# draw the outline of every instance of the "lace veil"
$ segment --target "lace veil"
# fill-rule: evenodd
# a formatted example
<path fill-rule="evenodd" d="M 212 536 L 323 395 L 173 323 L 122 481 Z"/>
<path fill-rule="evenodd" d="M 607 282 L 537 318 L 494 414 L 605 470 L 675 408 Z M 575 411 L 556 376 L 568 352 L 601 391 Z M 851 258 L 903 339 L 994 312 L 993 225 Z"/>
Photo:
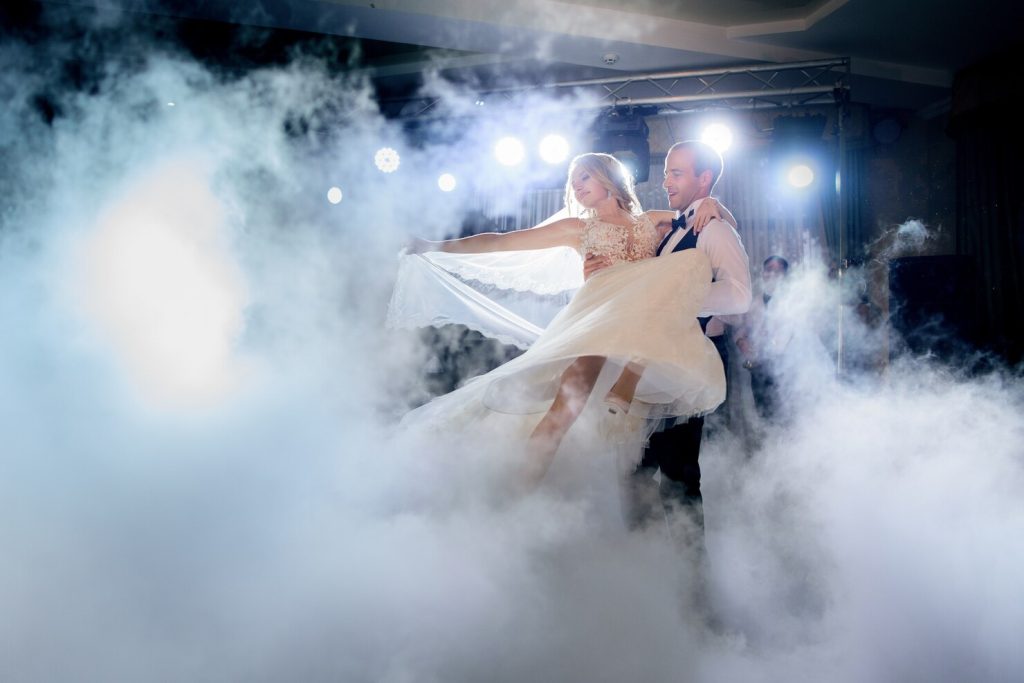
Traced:
<path fill-rule="evenodd" d="M 388 310 L 387 323 L 392 329 L 462 324 L 487 336 L 522 349 L 528 348 L 557 313 L 566 305 L 583 282 L 581 257 L 568 246 L 547 249 L 469 254 L 436 252 L 401 255 L 395 286 Z"/>
<path fill-rule="evenodd" d="M 432 252 L 400 256 L 397 276 L 387 315 L 387 327 L 401 329 L 462 324 L 486 336 L 521 349 L 528 348 L 553 318 L 569 301 L 583 283 L 582 260 L 576 251 L 566 246 L 547 249 L 467 254 Z M 568 216 L 569 212 L 563 208 L 537 225 L 544 225 Z"/>

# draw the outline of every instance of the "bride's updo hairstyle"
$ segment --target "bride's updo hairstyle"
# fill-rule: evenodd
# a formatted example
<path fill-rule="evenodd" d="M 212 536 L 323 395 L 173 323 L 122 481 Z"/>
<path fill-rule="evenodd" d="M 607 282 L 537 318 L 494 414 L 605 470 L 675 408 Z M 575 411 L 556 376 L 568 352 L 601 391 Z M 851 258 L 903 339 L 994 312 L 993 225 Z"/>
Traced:
<path fill-rule="evenodd" d="M 642 213 L 641 205 L 635 194 L 632 176 L 626 167 L 615 157 L 604 153 L 585 153 L 574 158 L 569 167 L 565 193 L 565 207 L 573 215 L 578 215 L 587 211 L 576 202 L 573 190 L 573 178 L 578 169 L 583 171 L 599 182 L 616 200 L 619 207 L 630 214 L 637 215 Z"/>

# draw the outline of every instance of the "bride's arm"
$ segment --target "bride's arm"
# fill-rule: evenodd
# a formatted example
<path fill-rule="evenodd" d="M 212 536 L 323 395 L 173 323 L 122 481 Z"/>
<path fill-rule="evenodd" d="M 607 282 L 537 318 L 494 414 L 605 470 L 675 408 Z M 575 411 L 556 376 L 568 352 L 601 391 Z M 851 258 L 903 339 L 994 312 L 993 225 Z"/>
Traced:
<path fill-rule="evenodd" d="M 647 210 L 647 214 L 657 231 L 660 240 L 671 230 L 671 225 L 672 221 L 675 217 L 675 211 L 659 210 Z"/>
<path fill-rule="evenodd" d="M 728 223 L 735 229 L 738 227 L 736 219 L 726 206 L 714 197 L 709 197 L 702 202 L 695 213 L 693 224 L 695 233 L 699 233 L 708 222 L 713 219 L 720 219 Z"/>
<path fill-rule="evenodd" d="M 722 203 L 713 197 L 708 197 L 698 207 L 693 218 L 692 225 L 695 234 L 699 234 L 704 227 L 713 219 L 719 219 L 729 223 L 735 230 L 738 226 L 735 216 Z M 662 210 L 651 210 L 647 212 L 656 228 L 661 239 L 671 228 L 671 222 L 675 217 L 675 212 Z"/>
<path fill-rule="evenodd" d="M 414 240 L 408 251 L 415 253 L 430 251 L 441 251 L 455 253 L 479 253 L 499 251 L 526 250 L 541 249 L 559 246 L 578 248 L 583 225 L 582 221 L 576 218 L 566 218 L 548 224 L 506 233 L 483 233 L 458 239 L 440 241 Z"/>

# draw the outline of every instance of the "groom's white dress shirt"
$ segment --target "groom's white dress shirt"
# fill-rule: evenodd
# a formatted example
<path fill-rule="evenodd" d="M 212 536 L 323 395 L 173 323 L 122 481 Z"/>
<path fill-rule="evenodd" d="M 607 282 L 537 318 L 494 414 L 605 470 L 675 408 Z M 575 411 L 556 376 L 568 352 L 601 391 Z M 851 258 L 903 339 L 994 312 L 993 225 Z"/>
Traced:
<path fill-rule="evenodd" d="M 696 248 L 707 254 L 712 269 L 713 281 L 700 313 L 700 317 L 715 316 L 709 323 L 706 334 L 711 337 L 723 334 L 725 323 L 717 317 L 745 313 L 750 306 L 752 298 L 748 256 L 736 230 L 726 221 L 716 219 L 709 222 L 697 236 Z M 668 238 L 660 254 L 668 255 L 683 238 L 687 231 L 680 229 Z M 681 213 L 688 216 L 703 202 L 702 198 L 696 200 Z"/>

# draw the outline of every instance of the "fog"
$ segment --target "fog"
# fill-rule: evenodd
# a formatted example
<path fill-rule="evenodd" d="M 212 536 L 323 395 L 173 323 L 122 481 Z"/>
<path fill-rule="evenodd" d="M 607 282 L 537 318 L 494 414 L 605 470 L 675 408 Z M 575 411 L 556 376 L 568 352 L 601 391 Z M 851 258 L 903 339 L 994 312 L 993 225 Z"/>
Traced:
<path fill-rule="evenodd" d="M 222 73 L 121 25 L 115 12 L 78 31 L 53 27 L 36 41 L 10 34 L 0 44 L 3 209 L 0 215 L 0 540 L 0 672 L 5 680 L 350 680 L 354 681 L 599 680 L 791 681 L 1019 680 L 1024 664 L 1018 640 L 1024 624 L 1023 417 L 1020 378 L 1007 370 L 973 378 L 922 358 L 900 359 L 883 374 L 835 378 L 829 334 L 841 295 L 813 263 L 791 277 L 779 313 L 796 330 L 783 367 L 789 421 L 765 428 L 754 446 L 726 428 L 709 435 L 702 450 L 711 600 L 722 622 L 713 629 L 686 599 L 687 569 L 658 530 L 630 535 L 622 526 L 612 463 L 587 422 L 576 426 L 546 484 L 533 496 L 511 497 L 501 491 L 513 450 L 486 434 L 455 435 L 448 447 L 397 430 L 399 416 L 428 396 L 423 370 L 430 353 L 415 337 L 383 328 L 399 250 L 412 234 L 434 238 L 458 230 L 471 193 L 440 193 L 434 180 L 441 167 L 499 192 L 498 207 L 516 205 L 526 181 L 484 173 L 470 148 L 489 141 L 500 121 L 482 121 L 457 142 L 413 143 L 379 114 L 369 83 L 309 55 L 239 74 Z M 383 175 L 371 166 L 375 149 L 389 142 L 403 153 L 399 172 Z M 457 113 L 470 94 L 434 76 L 427 87 Z M 851 320 L 845 333 L 851 349 L 877 344 L 877 334 Z M 326 201 L 334 185 L 344 192 L 340 204 Z"/>

